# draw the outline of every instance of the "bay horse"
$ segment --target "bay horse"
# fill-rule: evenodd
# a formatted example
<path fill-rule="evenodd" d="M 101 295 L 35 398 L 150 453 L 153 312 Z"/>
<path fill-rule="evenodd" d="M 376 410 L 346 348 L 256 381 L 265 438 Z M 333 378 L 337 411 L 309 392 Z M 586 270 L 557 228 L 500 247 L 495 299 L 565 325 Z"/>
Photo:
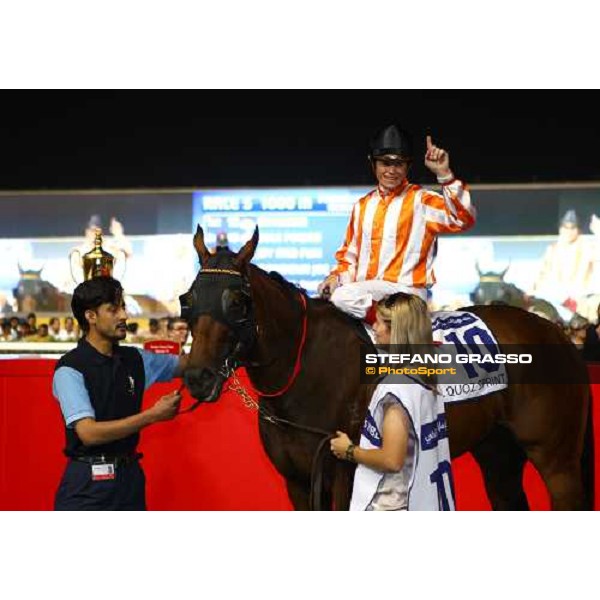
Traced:
<path fill-rule="evenodd" d="M 19 264 L 19 269 L 20 279 L 17 285 L 13 290 L 13 294 L 17 301 L 18 312 L 29 312 L 36 311 L 47 312 L 51 311 L 64 312 L 68 311 L 70 307 L 71 295 L 61 292 L 58 288 L 48 281 L 42 279 L 42 273 L 43 269 L 35 270 L 23 270 Z"/>
<path fill-rule="evenodd" d="M 359 354 L 361 341 L 355 321 L 324 300 L 308 298 L 305 293 L 279 275 L 266 272 L 250 263 L 258 243 L 258 228 L 238 253 L 221 249 L 212 254 L 205 245 L 202 227 L 198 227 L 193 241 L 202 267 L 188 293 L 181 297 L 182 314 L 190 323 L 193 340 L 184 382 L 197 403 L 216 401 L 236 366 L 243 365 L 259 395 L 261 441 L 271 461 L 285 479 L 290 499 L 297 510 L 309 509 L 312 464 L 322 448 L 328 461 L 323 478 L 325 507 L 348 510 L 355 465 L 332 458 L 322 437 L 329 432 L 345 430 L 356 444 L 374 386 L 360 383 Z M 497 510 L 525 510 L 529 508 L 522 484 L 523 467 L 528 459 L 535 465 L 547 488 L 553 509 L 585 509 L 593 507 L 593 460 L 589 386 L 586 382 L 565 384 L 523 383 L 518 365 L 507 365 L 509 388 L 472 401 L 447 404 L 447 417 L 451 451 L 454 458 L 470 450 L 481 468 L 491 506 Z M 496 336 L 499 345 L 525 343 L 554 344 L 567 381 L 587 381 L 587 370 L 575 347 L 554 324 L 524 310 L 507 306 L 480 306 L 467 309 L 480 316 Z"/>
<path fill-rule="evenodd" d="M 479 282 L 477 286 L 470 294 L 470 299 L 475 305 L 505 304 L 511 306 L 515 306 L 543 316 L 556 324 L 561 324 L 563 321 L 557 310 L 549 301 L 532 296 L 528 296 L 524 291 L 513 284 L 509 283 L 504 280 L 508 267 L 500 272 L 489 271 L 485 272 L 481 271 L 477 263 L 476 267 L 479 277 Z"/>

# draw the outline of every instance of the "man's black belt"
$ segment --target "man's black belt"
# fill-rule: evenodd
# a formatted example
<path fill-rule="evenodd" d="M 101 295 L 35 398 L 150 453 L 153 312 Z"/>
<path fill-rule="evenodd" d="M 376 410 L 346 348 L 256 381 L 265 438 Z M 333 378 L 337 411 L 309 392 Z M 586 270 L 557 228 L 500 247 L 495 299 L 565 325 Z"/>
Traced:
<path fill-rule="evenodd" d="M 70 460 L 92 464 L 99 464 L 112 463 L 117 466 L 131 464 L 139 460 L 143 457 L 143 453 L 128 453 L 130 454 L 118 455 L 111 455 L 107 454 L 95 455 L 83 455 L 69 456 Z"/>

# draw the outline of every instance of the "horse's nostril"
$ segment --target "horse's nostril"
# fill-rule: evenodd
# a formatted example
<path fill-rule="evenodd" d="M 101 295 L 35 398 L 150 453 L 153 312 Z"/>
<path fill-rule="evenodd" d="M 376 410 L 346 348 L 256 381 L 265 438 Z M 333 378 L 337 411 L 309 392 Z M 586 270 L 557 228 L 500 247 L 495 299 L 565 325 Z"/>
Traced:
<path fill-rule="evenodd" d="M 203 387 L 213 384 L 216 377 L 216 373 L 208 368 L 188 370 L 185 375 L 186 384 L 191 387 Z"/>
<path fill-rule="evenodd" d="M 200 368 L 187 371 L 184 376 L 186 385 L 192 396 L 199 400 L 204 401 L 212 402 L 217 400 L 221 391 L 221 386 L 216 371 L 209 368 Z"/>
<path fill-rule="evenodd" d="M 208 369 L 204 369 L 201 374 L 200 376 L 200 380 L 201 384 L 205 385 L 213 383 L 216 376 L 216 374 L 210 370 Z"/>

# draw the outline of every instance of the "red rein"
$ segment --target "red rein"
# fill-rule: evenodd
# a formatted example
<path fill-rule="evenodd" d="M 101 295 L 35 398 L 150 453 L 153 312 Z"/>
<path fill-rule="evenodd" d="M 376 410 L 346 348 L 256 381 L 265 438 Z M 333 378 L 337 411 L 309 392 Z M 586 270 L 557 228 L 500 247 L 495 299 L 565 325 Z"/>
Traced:
<path fill-rule="evenodd" d="M 301 339 L 300 342 L 293 371 L 289 380 L 283 388 L 275 392 L 267 393 L 262 392 L 253 386 L 255 392 L 262 397 L 274 397 L 282 395 L 289 390 L 295 381 L 301 369 L 301 358 L 306 340 L 307 326 L 307 308 L 306 299 L 304 295 L 300 293 L 300 297 L 304 312 L 302 327 Z"/>

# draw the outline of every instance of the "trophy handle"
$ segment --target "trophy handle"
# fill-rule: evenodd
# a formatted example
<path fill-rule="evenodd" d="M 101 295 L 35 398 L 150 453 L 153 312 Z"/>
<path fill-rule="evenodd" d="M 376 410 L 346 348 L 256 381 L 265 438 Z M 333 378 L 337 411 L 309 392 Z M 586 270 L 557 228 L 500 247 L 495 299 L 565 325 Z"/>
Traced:
<path fill-rule="evenodd" d="M 122 250 L 121 249 L 122 259 L 123 269 L 122 273 L 120 277 L 121 280 L 124 280 L 127 269 L 127 254 Z"/>
<path fill-rule="evenodd" d="M 113 276 L 121 282 L 123 282 L 126 273 L 127 259 L 127 255 L 123 250 L 119 248 L 114 254 L 114 274 Z"/>
<path fill-rule="evenodd" d="M 76 254 L 78 255 L 78 263 L 81 263 L 82 259 L 80 250 L 78 248 L 74 248 L 69 254 L 69 262 L 71 275 L 73 280 L 76 284 L 80 283 L 76 277 L 74 272 L 73 269 L 73 255 Z"/>

